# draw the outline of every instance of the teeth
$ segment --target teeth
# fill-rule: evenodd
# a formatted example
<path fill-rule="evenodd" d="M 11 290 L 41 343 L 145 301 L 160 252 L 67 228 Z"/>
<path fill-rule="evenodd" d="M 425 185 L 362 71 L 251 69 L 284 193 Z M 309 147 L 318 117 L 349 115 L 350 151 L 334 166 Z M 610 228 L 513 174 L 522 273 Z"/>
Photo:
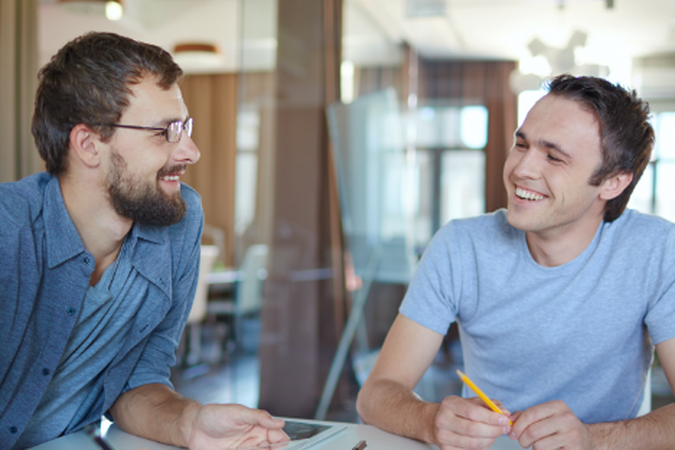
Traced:
<path fill-rule="evenodd" d="M 168 181 L 177 181 L 179 180 L 179 176 L 176 175 L 172 176 L 167 175 L 160 178 L 160 179 Z"/>
<path fill-rule="evenodd" d="M 521 188 L 516 188 L 515 193 L 519 198 L 525 199 L 531 201 L 535 201 L 544 199 L 544 196 L 535 193 Z"/>

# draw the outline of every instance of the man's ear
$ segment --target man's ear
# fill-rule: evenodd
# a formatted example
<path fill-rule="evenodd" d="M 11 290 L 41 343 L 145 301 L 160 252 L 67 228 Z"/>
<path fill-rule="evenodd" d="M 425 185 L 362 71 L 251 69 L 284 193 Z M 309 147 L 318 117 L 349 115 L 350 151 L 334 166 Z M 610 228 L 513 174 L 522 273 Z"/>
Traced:
<path fill-rule="evenodd" d="M 632 173 L 628 172 L 620 172 L 610 176 L 602 184 L 602 189 L 600 195 L 600 199 L 609 201 L 619 196 L 631 182 L 633 177 Z"/>
<path fill-rule="evenodd" d="M 99 165 L 101 160 L 98 147 L 100 144 L 99 135 L 83 124 L 78 124 L 70 131 L 70 147 L 73 153 L 72 155 L 88 167 L 95 167 Z"/>

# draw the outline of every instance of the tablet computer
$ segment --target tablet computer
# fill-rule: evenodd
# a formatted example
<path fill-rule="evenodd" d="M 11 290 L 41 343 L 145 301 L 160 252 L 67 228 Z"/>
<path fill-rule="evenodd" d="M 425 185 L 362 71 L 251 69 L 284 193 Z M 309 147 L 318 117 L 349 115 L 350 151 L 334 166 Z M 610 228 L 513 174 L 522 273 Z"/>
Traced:
<path fill-rule="evenodd" d="M 284 419 L 285 423 L 283 431 L 289 436 L 290 440 L 282 443 L 263 445 L 259 447 L 251 447 L 251 449 L 258 448 L 262 449 L 285 450 L 303 450 L 308 449 L 314 445 L 345 429 L 347 425 L 336 423 L 324 423 L 291 419 Z"/>

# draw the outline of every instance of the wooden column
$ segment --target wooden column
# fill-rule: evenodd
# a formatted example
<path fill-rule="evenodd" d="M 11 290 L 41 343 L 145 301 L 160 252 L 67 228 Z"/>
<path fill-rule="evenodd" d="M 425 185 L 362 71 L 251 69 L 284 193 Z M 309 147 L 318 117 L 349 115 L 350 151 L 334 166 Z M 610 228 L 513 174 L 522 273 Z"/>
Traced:
<path fill-rule="evenodd" d="M 508 81 L 509 74 L 516 66 L 514 62 L 507 61 L 503 62 L 496 62 L 488 67 L 488 83 L 486 83 L 485 102 L 489 113 L 488 132 L 489 139 L 485 148 L 486 158 L 486 213 L 507 206 L 507 196 L 502 177 L 503 167 L 513 140 L 513 135 L 517 127 L 517 97 L 510 89 Z"/>
<path fill-rule="evenodd" d="M 236 128 L 237 76 L 233 74 L 216 74 L 214 75 L 191 75 L 186 77 L 180 86 L 188 109 L 195 122 L 192 138 L 200 150 L 201 158 L 197 164 L 188 168 L 183 180 L 195 189 L 202 197 L 205 219 L 205 223 L 221 228 L 225 235 L 225 254 L 219 258 L 230 267 L 235 264 L 234 251 L 235 177 L 236 155 L 236 142 L 235 138 Z"/>
<path fill-rule="evenodd" d="M 260 348 L 261 370 L 260 406 L 273 414 L 294 417 L 312 417 L 336 346 L 338 333 L 335 320 L 335 302 L 340 301 L 341 289 L 334 290 L 332 274 L 341 274 L 341 267 L 332 267 L 342 259 L 334 257 L 336 238 L 331 207 L 337 203 L 331 196 L 329 146 L 325 112 L 326 103 L 339 97 L 340 18 L 341 0 L 284 0 L 279 2 L 276 85 L 274 199 L 273 225 L 262 315 L 262 330 Z"/>

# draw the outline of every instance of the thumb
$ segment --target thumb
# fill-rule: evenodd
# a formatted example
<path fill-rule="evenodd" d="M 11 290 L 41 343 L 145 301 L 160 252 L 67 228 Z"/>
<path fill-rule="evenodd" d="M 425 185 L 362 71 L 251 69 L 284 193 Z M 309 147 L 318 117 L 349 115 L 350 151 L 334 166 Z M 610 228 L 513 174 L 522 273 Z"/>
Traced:
<path fill-rule="evenodd" d="M 244 422 L 253 425 L 258 425 L 270 429 L 279 429 L 283 427 L 285 423 L 282 419 L 274 418 L 266 411 L 258 409 L 251 409 L 247 408 L 240 416 L 240 419 Z"/>

